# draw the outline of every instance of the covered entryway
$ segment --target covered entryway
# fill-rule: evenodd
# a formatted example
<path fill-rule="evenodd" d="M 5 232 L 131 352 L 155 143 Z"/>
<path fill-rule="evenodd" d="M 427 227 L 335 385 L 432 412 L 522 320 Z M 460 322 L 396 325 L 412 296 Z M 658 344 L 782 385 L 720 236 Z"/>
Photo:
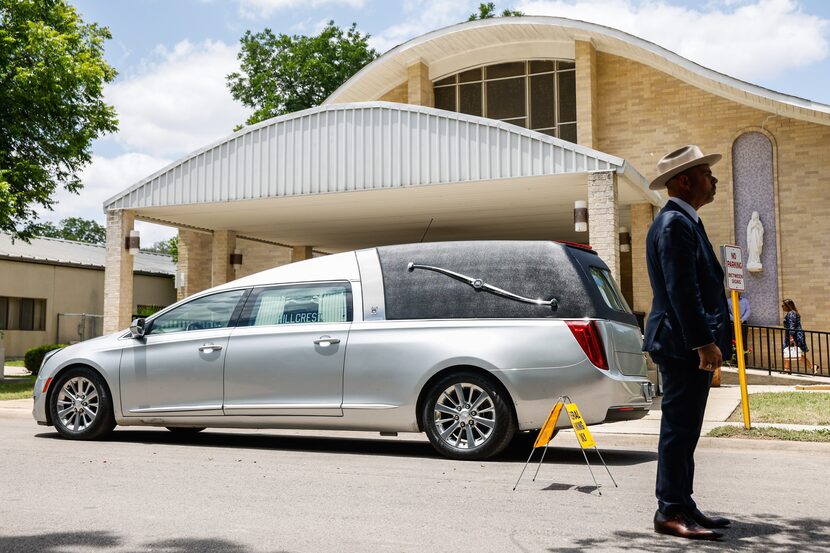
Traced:
<path fill-rule="evenodd" d="M 129 324 L 131 258 L 123 247 L 136 218 L 180 228 L 182 295 L 187 295 L 245 274 L 312 255 L 394 243 L 478 239 L 545 239 L 589 242 L 620 279 L 619 226 L 629 224 L 628 204 L 661 204 L 661 196 L 649 190 L 645 179 L 622 159 L 499 121 L 406 104 L 370 102 L 327 105 L 269 120 L 246 129 L 194 153 L 151 176 L 105 202 L 108 228 L 105 331 L 114 331 Z M 588 201 L 589 233 L 574 232 L 574 201 Z M 231 255 L 242 241 L 258 245 L 243 256 L 242 267 L 231 266 Z"/>

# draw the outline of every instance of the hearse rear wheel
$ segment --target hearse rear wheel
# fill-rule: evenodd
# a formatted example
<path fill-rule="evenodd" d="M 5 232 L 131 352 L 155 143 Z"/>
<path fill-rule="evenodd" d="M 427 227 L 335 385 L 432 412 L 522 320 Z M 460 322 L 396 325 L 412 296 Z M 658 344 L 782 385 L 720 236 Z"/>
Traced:
<path fill-rule="evenodd" d="M 423 405 L 422 416 L 425 431 L 434 448 L 446 457 L 462 460 L 482 460 L 496 455 L 508 445 L 516 430 L 516 424 L 504 393 L 492 380 L 473 372 L 465 371 L 449 375 L 439 380 L 427 391 Z"/>

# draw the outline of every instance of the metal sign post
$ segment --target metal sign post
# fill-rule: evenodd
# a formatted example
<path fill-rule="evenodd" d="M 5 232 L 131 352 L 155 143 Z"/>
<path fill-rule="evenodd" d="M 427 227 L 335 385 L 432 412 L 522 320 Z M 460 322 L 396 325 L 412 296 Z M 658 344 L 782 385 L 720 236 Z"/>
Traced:
<path fill-rule="evenodd" d="M 741 391 L 742 407 L 744 426 L 748 431 L 751 427 L 747 387 L 743 337 L 740 317 L 739 296 L 738 291 L 745 292 L 744 266 L 741 246 L 729 245 L 722 245 L 721 250 L 721 255 L 724 265 L 727 287 L 731 292 L 736 354 Z"/>

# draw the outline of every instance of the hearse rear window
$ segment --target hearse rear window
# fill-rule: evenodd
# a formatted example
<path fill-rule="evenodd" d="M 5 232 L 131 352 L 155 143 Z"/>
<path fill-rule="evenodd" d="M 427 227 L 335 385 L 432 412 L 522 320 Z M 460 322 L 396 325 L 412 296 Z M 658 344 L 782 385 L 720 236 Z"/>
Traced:
<path fill-rule="evenodd" d="M 593 266 L 589 268 L 594 282 L 597 286 L 604 301 L 612 309 L 627 313 L 631 313 L 630 309 L 618 288 L 609 270 Z"/>

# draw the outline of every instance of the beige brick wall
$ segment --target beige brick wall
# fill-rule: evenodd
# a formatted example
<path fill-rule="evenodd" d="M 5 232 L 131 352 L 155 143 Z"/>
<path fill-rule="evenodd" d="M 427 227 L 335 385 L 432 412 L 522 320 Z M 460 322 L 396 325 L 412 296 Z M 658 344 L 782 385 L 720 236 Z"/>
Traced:
<path fill-rule="evenodd" d="M 134 213 L 128 210 L 111 210 L 106 213 L 106 223 L 107 227 L 105 273 L 104 317 L 103 332 L 107 334 L 129 326 L 132 316 L 134 279 L 133 274 L 134 258 L 125 247 L 125 239 L 133 229 L 135 217 Z"/>
<path fill-rule="evenodd" d="M 183 277 L 183 286 L 177 290 L 177 298 L 180 299 L 212 287 L 212 265 L 211 261 L 212 251 L 212 234 L 188 230 L 180 229 L 178 248 L 179 253 L 177 266 Z"/>
<path fill-rule="evenodd" d="M 596 117 L 592 116 L 597 99 L 597 68 L 596 59 L 597 53 L 592 43 L 587 41 L 575 41 L 576 90 L 577 98 L 577 143 L 595 149 L 596 129 Z"/>
<path fill-rule="evenodd" d="M 400 84 L 379 98 L 379 100 L 384 101 L 400 103 L 408 103 L 408 96 L 409 84 L 408 81 Z"/>
<path fill-rule="evenodd" d="M 408 81 L 408 88 L 407 103 L 412 104 L 430 107 L 434 107 L 434 97 L 432 81 L 429 78 L 429 69 L 427 65 L 422 62 L 417 62 L 407 67 Z"/>
<path fill-rule="evenodd" d="M 212 277 L 211 286 L 216 286 L 230 281 L 234 279 L 234 269 L 230 262 L 230 254 L 234 251 L 236 242 L 236 234 L 232 231 L 226 231 L 218 230 L 213 233 L 213 237 L 211 249 L 211 265 Z"/>
<path fill-rule="evenodd" d="M 639 203 L 630 205 L 631 223 L 631 271 L 632 277 L 631 281 L 632 309 L 636 311 L 641 311 L 647 314 L 650 310 L 652 295 L 647 273 L 645 242 L 647 233 L 653 219 L 653 206 L 648 203 Z"/>
<path fill-rule="evenodd" d="M 594 249 L 608 266 L 617 283 L 621 283 L 619 241 L 618 229 L 619 219 L 617 174 L 612 171 L 590 173 L 588 177 L 588 216 L 589 242 Z"/>
<path fill-rule="evenodd" d="M 654 178 L 656 162 L 664 154 L 685 144 L 696 143 L 705 151 L 721 153 L 725 159 L 712 168 L 720 181 L 715 202 L 703 208 L 701 214 L 716 251 L 720 244 L 734 242 L 731 151 L 733 141 L 742 132 L 763 128 L 772 135 L 776 148 L 776 180 L 779 203 L 780 289 L 782 297 L 792 297 L 800 307 L 804 327 L 814 329 L 830 329 L 830 275 L 825 268 L 830 262 L 830 251 L 825 245 L 830 232 L 830 191 L 823 178 L 830 163 L 830 127 L 791 119 L 748 107 L 706 92 L 642 64 L 609 54 L 597 53 L 598 99 L 594 106 L 597 134 L 596 149 L 624 158 L 648 178 Z M 634 264 L 635 305 L 641 297 L 636 290 L 648 276 Z M 637 234 L 632 230 L 632 243 Z"/>
<path fill-rule="evenodd" d="M 270 244 L 238 238 L 236 242 L 236 246 L 243 255 L 243 262 L 241 267 L 236 270 L 235 278 L 239 278 L 268 269 L 287 264 L 291 262 L 291 249 Z"/>

